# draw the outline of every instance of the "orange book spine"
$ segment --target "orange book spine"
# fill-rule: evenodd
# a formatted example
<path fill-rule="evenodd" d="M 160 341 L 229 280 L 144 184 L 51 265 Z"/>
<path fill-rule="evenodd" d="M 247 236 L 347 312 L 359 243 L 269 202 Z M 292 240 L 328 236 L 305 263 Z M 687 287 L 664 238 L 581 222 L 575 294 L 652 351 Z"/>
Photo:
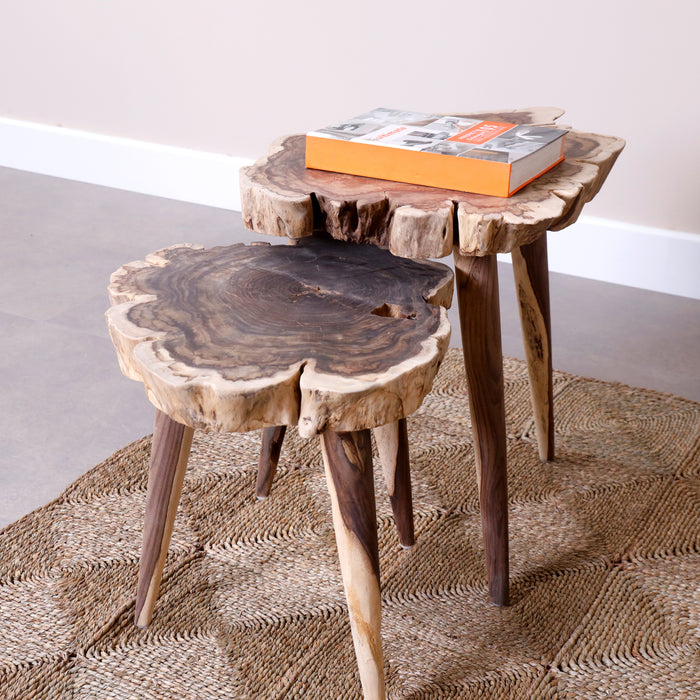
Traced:
<path fill-rule="evenodd" d="M 351 142 L 306 135 L 306 166 L 311 168 L 454 190 L 505 197 L 509 197 L 510 175 L 510 165 L 505 163 L 457 157 L 438 153 L 422 152 L 364 143 Z"/>

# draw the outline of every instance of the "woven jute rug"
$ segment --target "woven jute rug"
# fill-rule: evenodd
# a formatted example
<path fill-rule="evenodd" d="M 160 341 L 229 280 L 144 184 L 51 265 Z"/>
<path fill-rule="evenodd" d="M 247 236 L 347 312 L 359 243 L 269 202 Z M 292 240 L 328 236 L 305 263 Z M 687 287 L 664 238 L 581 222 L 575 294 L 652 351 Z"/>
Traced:
<path fill-rule="evenodd" d="M 700 404 L 668 395 L 556 373 L 555 398 L 557 460 L 547 465 L 537 461 L 525 365 L 506 360 L 512 605 L 503 609 L 488 604 L 467 400 L 460 351 L 451 350 L 423 407 L 409 421 L 417 542 L 411 550 L 400 550 L 379 469 L 376 480 L 383 593 L 383 634 L 389 698 L 700 698 L 700 526 Z M 136 441 L 87 473 L 53 502 L 5 529 L 0 536 L 0 698 L 253 698 L 358 698 L 360 690 L 331 523 L 330 508 L 317 441 L 304 441 L 290 430 L 270 498 L 256 501 L 254 483 L 260 436 L 197 433 L 152 627 L 140 631 L 132 622 L 150 439 Z"/>

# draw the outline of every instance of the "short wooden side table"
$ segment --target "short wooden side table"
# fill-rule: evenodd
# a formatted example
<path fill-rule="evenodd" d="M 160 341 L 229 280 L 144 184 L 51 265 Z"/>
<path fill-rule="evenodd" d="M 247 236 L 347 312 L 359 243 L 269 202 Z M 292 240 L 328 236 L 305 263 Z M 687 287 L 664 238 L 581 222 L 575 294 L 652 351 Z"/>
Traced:
<path fill-rule="evenodd" d="M 450 328 L 445 308 L 452 297 L 453 272 L 442 264 L 396 259 L 385 250 L 344 244 L 318 237 L 289 246 L 234 245 L 206 250 L 192 246 L 174 246 L 122 267 L 112 275 L 109 293 L 112 305 L 106 317 L 123 374 L 143 384 L 156 412 L 135 612 L 136 624 L 147 627 L 154 609 L 183 482 L 194 428 L 233 433 L 296 424 L 302 437 L 320 436 L 335 533 L 360 677 L 366 700 L 384 700 L 385 688 L 381 630 L 380 570 L 370 430 L 374 431 L 401 541 L 414 537 L 405 417 L 418 408 L 430 388 L 449 344 Z"/>
<path fill-rule="evenodd" d="M 457 293 L 472 421 L 490 599 L 499 605 L 508 603 L 508 527 L 505 414 L 496 253 L 512 253 L 530 381 L 539 455 L 544 461 L 554 459 L 551 340 L 546 232 L 561 230 L 576 221 L 584 205 L 596 195 L 625 144 L 622 139 L 571 130 L 566 138 L 565 161 L 508 199 L 478 195 L 306 169 L 304 162 L 304 135 L 289 136 L 273 144 L 268 155 L 240 172 L 244 224 L 253 231 L 296 239 L 322 229 L 337 239 L 386 247 L 396 255 L 417 259 L 454 255 Z M 556 108 L 529 108 L 513 111 L 474 113 L 464 116 L 525 124 L 551 124 L 564 112 Z"/>

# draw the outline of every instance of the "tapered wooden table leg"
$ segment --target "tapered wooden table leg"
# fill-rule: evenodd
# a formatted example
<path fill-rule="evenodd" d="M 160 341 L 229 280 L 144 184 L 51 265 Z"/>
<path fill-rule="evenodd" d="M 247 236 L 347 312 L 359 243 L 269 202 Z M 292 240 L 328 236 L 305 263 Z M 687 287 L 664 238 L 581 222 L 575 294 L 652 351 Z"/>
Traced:
<path fill-rule="evenodd" d="M 402 547 L 407 548 L 415 544 L 409 455 L 406 418 L 395 422 L 374 428 L 373 430 L 398 533 L 399 541 Z"/>
<path fill-rule="evenodd" d="M 193 429 L 172 420 L 158 409 L 156 413 L 148 481 L 142 551 L 139 566 L 135 614 L 136 625 L 143 628 L 150 623 L 154 606 L 158 596 L 159 588 L 176 512 L 179 501 L 193 434 Z"/>
<path fill-rule="evenodd" d="M 497 262 L 496 255 L 482 257 L 462 256 L 456 246 L 454 252 L 457 296 L 469 396 L 480 497 L 480 505 L 490 598 L 495 604 L 504 605 L 508 604 L 508 523 L 505 414 Z"/>
<path fill-rule="evenodd" d="M 262 429 L 262 443 L 256 482 L 256 494 L 259 499 L 265 499 L 270 493 L 271 485 L 275 475 L 286 430 L 286 426 L 276 426 Z"/>
<path fill-rule="evenodd" d="M 343 580 L 349 611 L 353 641 L 365 700 L 384 700 L 385 687 L 381 638 L 381 606 L 378 545 L 370 434 L 368 429 L 356 432 L 338 433 L 329 431 L 322 434 L 321 442 L 327 482 L 332 504 L 333 520 Z"/>
<path fill-rule="evenodd" d="M 545 233 L 533 243 L 513 249 L 512 256 L 514 274 L 519 303 L 523 338 L 528 367 L 539 456 L 542 461 L 554 460 L 553 384 L 552 375 L 551 333 L 548 265 L 547 256 L 547 239 Z"/>

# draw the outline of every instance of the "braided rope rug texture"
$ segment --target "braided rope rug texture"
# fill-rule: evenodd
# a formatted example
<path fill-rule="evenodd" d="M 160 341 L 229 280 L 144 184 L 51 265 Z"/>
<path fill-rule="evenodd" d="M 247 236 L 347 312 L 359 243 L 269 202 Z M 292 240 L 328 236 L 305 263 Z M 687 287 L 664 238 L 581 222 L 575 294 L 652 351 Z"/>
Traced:
<path fill-rule="evenodd" d="M 487 603 L 477 490 L 461 352 L 451 349 L 423 406 L 409 421 L 417 543 L 411 550 L 400 550 L 383 482 L 375 467 L 383 599 L 383 637 L 389 698 L 700 698 L 700 528 L 700 404 L 669 395 L 555 373 L 556 461 L 543 465 L 537 458 L 525 365 L 512 359 L 505 362 L 510 514 L 511 606 L 502 609 Z M 270 498 L 260 502 L 253 497 L 260 433 L 237 435 L 196 434 L 154 621 L 145 631 L 132 623 L 150 444 L 148 437 L 127 446 L 77 480 L 57 499 L 0 532 L 0 696 L 4 698 L 149 698 L 357 698 L 361 695 L 336 551 L 318 440 L 302 440 L 290 429 Z"/>

